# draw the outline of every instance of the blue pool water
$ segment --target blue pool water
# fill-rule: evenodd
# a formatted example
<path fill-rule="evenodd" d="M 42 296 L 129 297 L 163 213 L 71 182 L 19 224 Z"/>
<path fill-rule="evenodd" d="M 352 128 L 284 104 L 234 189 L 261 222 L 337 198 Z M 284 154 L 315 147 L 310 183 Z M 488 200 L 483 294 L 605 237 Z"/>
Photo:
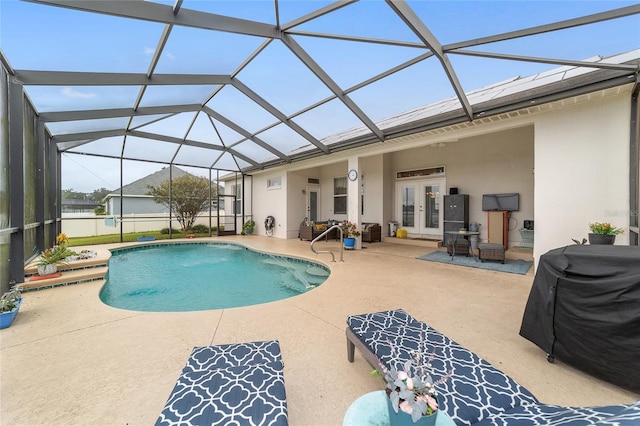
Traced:
<path fill-rule="evenodd" d="M 100 292 L 100 299 L 110 306 L 131 310 L 165 312 L 194 311 L 246 306 L 274 301 L 298 295 L 310 290 L 324 282 L 329 275 L 329 269 L 319 264 L 299 259 L 256 252 L 239 245 L 223 243 L 178 243 L 174 244 L 160 244 L 115 250 L 110 260 L 107 282 Z"/>

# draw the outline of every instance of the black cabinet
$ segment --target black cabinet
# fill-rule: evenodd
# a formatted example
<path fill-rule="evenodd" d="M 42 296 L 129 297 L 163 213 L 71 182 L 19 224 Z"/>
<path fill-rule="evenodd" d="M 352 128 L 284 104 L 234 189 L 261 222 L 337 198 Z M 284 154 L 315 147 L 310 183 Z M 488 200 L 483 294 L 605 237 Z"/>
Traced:
<path fill-rule="evenodd" d="M 444 232 L 454 231 L 458 231 L 462 228 L 468 229 L 469 221 L 469 194 L 457 194 L 455 195 L 444 195 Z"/>

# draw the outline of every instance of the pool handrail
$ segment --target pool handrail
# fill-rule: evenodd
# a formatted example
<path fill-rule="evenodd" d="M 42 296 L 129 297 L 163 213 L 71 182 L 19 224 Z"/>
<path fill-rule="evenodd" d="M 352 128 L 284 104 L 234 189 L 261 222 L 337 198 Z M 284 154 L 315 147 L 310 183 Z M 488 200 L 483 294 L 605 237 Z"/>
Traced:
<path fill-rule="evenodd" d="M 320 239 L 324 238 L 326 235 L 334 229 L 338 230 L 340 234 L 340 261 L 343 262 L 343 252 L 344 248 L 343 241 L 343 231 L 341 225 L 333 225 L 327 229 L 322 233 L 311 241 L 310 245 L 311 251 L 317 255 L 321 253 L 327 253 L 331 254 L 332 262 L 335 262 L 335 256 L 332 250 L 316 250 L 314 247 L 314 243 Z"/>

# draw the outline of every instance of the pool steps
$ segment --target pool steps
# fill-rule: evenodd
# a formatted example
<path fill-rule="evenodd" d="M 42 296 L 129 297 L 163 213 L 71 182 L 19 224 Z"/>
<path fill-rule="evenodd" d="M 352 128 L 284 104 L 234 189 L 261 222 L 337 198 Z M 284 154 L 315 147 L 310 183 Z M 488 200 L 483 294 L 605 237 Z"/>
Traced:
<path fill-rule="evenodd" d="M 23 291 L 39 290 L 43 289 L 82 283 L 95 281 L 104 280 L 108 272 L 108 262 L 111 256 L 111 251 L 102 249 L 104 250 L 96 250 L 97 255 L 94 258 L 72 261 L 65 265 L 60 265 L 57 272 L 62 272 L 60 276 L 49 278 L 30 281 L 30 278 L 38 275 L 37 270 L 37 266 L 34 261 L 25 268 L 25 282 L 21 284 Z"/>

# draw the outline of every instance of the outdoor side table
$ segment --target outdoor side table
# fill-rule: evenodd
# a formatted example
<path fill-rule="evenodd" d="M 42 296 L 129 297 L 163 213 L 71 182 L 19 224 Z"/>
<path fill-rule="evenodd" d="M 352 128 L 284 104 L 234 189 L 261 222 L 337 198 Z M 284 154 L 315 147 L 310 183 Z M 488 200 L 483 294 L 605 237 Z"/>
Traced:
<path fill-rule="evenodd" d="M 345 414 L 343 421 L 343 426 L 357 426 L 368 425 L 385 426 L 389 425 L 389 418 L 385 391 L 381 390 L 368 393 L 360 397 L 352 403 Z M 443 410 L 438 410 L 436 420 L 436 426 L 456 426 L 455 422 Z"/>
<path fill-rule="evenodd" d="M 451 258 L 452 262 L 454 258 L 456 253 L 456 244 L 460 236 L 464 236 L 463 237 L 476 235 L 476 236 L 480 235 L 480 231 L 446 231 L 445 234 L 451 235 L 455 236 L 453 243 Z M 470 246 L 469 251 L 472 255 L 475 261 L 477 259 L 476 258 L 472 248 Z"/>

